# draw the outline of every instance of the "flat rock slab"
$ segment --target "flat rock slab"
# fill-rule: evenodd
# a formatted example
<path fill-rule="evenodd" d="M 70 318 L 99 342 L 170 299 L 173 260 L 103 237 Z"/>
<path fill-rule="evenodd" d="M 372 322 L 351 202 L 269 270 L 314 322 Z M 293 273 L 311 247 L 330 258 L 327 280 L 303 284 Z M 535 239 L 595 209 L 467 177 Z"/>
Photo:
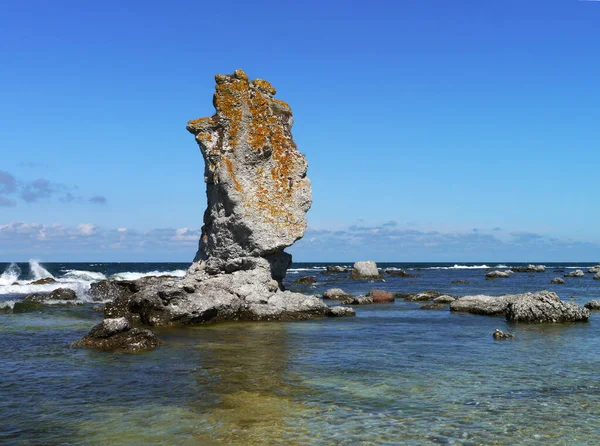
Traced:
<path fill-rule="evenodd" d="M 508 304 L 506 312 L 506 319 L 511 322 L 534 323 L 553 323 L 584 322 L 588 320 L 590 316 L 590 310 L 572 302 L 562 302 L 555 293 L 538 293 L 524 295 Z"/>
<path fill-rule="evenodd" d="M 82 347 L 103 350 L 115 350 L 135 352 L 139 351 L 150 350 L 162 344 L 153 332 L 147 329 L 133 328 L 128 320 L 124 318 L 105 319 L 105 320 L 91 329 L 92 330 L 80 340 L 73 343 L 70 347 Z"/>

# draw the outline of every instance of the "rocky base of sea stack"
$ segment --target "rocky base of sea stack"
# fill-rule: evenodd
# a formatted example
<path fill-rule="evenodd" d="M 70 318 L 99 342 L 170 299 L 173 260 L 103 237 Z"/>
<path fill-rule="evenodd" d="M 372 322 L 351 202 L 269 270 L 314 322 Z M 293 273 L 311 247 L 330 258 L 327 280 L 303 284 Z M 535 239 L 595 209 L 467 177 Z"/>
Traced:
<path fill-rule="evenodd" d="M 102 287 L 114 300 L 106 304 L 104 310 L 106 318 L 124 317 L 132 321 L 152 326 L 195 325 L 227 321 L 280 321 L 303 320 L 331 315 L 328 307 L 320 298 L 282 290 L 279 282 L 271 278 L 270 269 L 258 267 L 226 273 L 209 274 L 202 263 L 192 265 L 193 271 L 182 280 L 166 278 L 150 278 L 124 283 L 103 283 Z M 260 259 L 254 259 L 260 264 Z"/>

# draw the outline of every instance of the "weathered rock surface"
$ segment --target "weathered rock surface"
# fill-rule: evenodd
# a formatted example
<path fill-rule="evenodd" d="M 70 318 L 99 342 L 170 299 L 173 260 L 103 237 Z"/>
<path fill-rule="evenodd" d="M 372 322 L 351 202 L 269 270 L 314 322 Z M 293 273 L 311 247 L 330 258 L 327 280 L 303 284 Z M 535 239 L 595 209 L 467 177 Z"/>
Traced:
<path fill-rule="evenodd" d="M 590 310 L 600 310 L 600 300 L 593 300 L 588 302 L 583 306 L 586 308 Z"/>
<path fill-rule="evenodd" d="M 77 295 L 73 290 L 66 288 L 58 288 L 49 293 L 38 293 L 30 294 L 22 298 L 23 301 L 30 302 L 36 302 L 40 303 L 53 300 L 54 301 L 73 301 L 77 299 Z"/>
<path fill-rule="evenodd" d="M 486 280 L 491 280 L 501 278 L 508 278 L 510 277 L 510 273 L 506 271 L 491 271 L 486 274 Z"/>
<path fill-rule="evenodd" d="M 499 340 L 510 339 L 514 339 L 515 337 L 514 335 L 500 330 L 499 329 L 495 329 L 495 330 L 492 336 L 493 336 L 494 339 Z"/>
<path fill-rule="evenodd" d="M 595 274 L 600 273 L 600 265 L 596 265 L 588 269 L 588 273 L 590 273 Z"/>
<path fill-rule="evenodd" d="M 593 278 L 595 280 L 600 280 L 600 273 L 596 273 Z"/>
<path fill-rule="evenodd" d="M 328 317 L 348 317 L 355 316 L 356 312 L 353 308 L 341 306 L 331 306 L 333 307 L 329 307 L 327 314 Z"/>
<path fill-rule="evenodd" d="M 551 284 L 563 284 L 565 283 L 564 279 L 560 278 L 561 277 L 557 277 L 551 280 Z"/>
<path fill-rule="evenodd" d="M 383 271 L 385 274 L 390 276 L 391 277 L 415 278 L 420 276 L 415 274 L 407 273 L 405 270 L 401 269 L 387 269 Z"/>
<path fill-rule="evenodd" d="M 381 277 L 375 261 L 360 261 L 355 263 L 351 272 L 350 278 L 357 280 L 379 280 Z"/>
<path fill-rule="evenodd" d="M 564 275 L 564 277 L 576 277 L 578 278 L 585 277 L 585 273 L 582 270 L 578 269 L 577 270 L 570 272 Z"/>
<path fill-rule="evenodd" d="M 513 301 L 509 302 L 506 311 L 506 319 L 511 322 L 538 323 L 554 323 L 577 322 L 584 322 L 588 320 L 590 316 L 590 311 L 573 302 L 562 302 L 555 293 L 549 292 L 540 292 L 533 294 L 528 293 Z"/>
<path fill-rule="evenodd" d="M 125 318 L 110 318 L 93 327 L 91 331 L 80 340 L 70 345 L 73 347 L 83 347 L 107 350 L 116 350 L 137 351 L 150 350 L 162 344 L 152 331 L 146 329 L 132 328 L 131 323 Z"/>
<path fill-rule="evenodd" d="M 506 315 L 507 320 L 514 322 L 540 323 L 545 322 L 570 322 L 583 321 L 589 319 L 589 311 L 574 303 L 561 301 L 555 293 L 547 291 L 538 291 L 540 292 L 514 295 L 492 296 L 481 295 L 467 296 L 460 298 L 450 304 L 451 311 L 488 315 Z"/>
<path fill-rule="evenodd" d="M 373 299 L 373 303 L 393 303 L 395 300 L 394 295 L 390 292 L 389 292 L 382 290 L 373 289 L 369 292 L 369 296 Z"/>

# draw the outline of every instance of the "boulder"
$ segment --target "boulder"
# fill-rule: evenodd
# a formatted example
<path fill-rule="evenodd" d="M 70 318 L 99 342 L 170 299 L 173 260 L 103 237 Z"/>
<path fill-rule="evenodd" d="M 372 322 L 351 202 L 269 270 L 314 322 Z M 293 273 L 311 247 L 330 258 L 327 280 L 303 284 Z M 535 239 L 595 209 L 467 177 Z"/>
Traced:
<path fill-rule="evenodd" d="M 371 261 L 360 261 L 355 263 L 351 272 L 350 278 L 356 280 L 379 280 L 381 277 L 379 271 L 375 262 Z"/>
<path fill-rule="evenodd" d="M 450 303 L 456 300 L 456 297 L 448 295 L 443 295 L 433 299 L 434 303 L 444 304 L 449 303 Z"/>
<path fill-rule="evenodd" d="M 500 278 L 509 278 L 511 274 L 507 271 L 491 271 L 486 274 L 486 280 L 492 280 Z"/>
<path fill-rule="evenodd" d="M 66 288 L 58 288 L 49 293 L 36 293 L 27 295 L 21 299 L 27 302 L 36 302 L 40 303 L 48 301 L 72 301 L 77 300 L 77 296 L 74 290 Z"/>
<path fill-rule="evenodd" d="M 504 332 L 498 329 L 495 329 L 495 330 L 492 336 L 493 336 L 494 339 L 499 340 L 510 339 L 514 339 L 515 337 L 514 335 L 506 332 Z"/>
<path fill-rule="evenodd" d="M 407 272 L 401 269 L 387 269 L 383 272 L 391 277 L 414 278 L 419 277 L 421 277 L 419 275 L 415 275 Z"/>
<path fill-rule="evenodd" d="M 464 312 L 473 314 L 490 315 L 504 315 L 509 302 L 519 297 L 521 295 L 504 295 L 500 296 L 478 295 L 460 297 L 451 303 L 450 304 L 450 310 L 456 312 Z"/>
<path fill-rule="evenodd" d="M 600 280 L 600 273 L 596 273 L 593 278 L 595 280 Z"/>
<path fill-rule="evenodd" d="M 326 316 L 329 309 L 319 297 L 285 291 L 282 282 L 293 259 L 284 250 L 303 236 L 306 230 L 306 214 L 312 203 L 311 183 L 306 174 L 308 165 L 292 138 L 291 129 L 293 121 L 290 105 L 273 97 L 276 92 L 270 83 L 262 79 L 250 80 L 241 69 L 230 75 L 217 75 L 213 102 L 216 112 L 213 116 L 189 121 L 186 129 L 195 136 L 205 162 L 204 174 L 207 202 L 198 250 L 194 260 L 183 279 L 158 278 L 154 281 L 136 282 L 134 288 L 120 293 L 118 298 L 106 306 L 105 314 L 125 316 L 152 326 L 191 325 L 231 320 L 295 320 Z"/>
<path fill-rule="evenodd" d="M 355 296 L 350 304 L 355 305 L 362 305 L 373 304 L 373 300 L 371 296 Z"/>
<path fill-rule="evenodd" d="M 600 300 L 593 300 L 588 302 L 583 306 L 586 308 L 590 310 L 600 310 Z"/>
<path fill-rule="evenodd" d="M 81 339 L 70 345 L 73 347 L 83 347 L 104 350 L 143 351 L 152 349 L 162 344 L 152 331 L 146 329 L 132 328 L 131 323 L 125 318 L 111 318 L 104 321 L 92 328 L 90 332 Z"/>
<path fill-rule="evenodd" d="M 563 284 L 565 283 L 564 279 L 560 278 L 561 277 L 557 277 L 551 280 L 551 284 Z"/>
<path fill-rule="evenodd" d="M 600 273 L 600 265 L 596 265 L 588 269 L 588 273 L 590 273 L 595 274 Z"/>
<path fill-rule="evenodd" d="M 317 282 L 315 278 L 312 276 L 303 276 L 305 277 L 301 277 L 293 282 L 293 284 L 300 285 L 309 285 L 313 284 Z"/>
<path fill-rule="evenodd" d="M 545 291 L 533 294 L 529 293 L 523 295 L 519 298 L 508 303 L 506 310 L 506 319 L 511 322 L 534 323 L 554 323 L 577 322 L 584 322 L 588 320 L 590 316 L 589 310 L 580 306 L 575 303 L 561 301 L 555 293 Z"/>
<path fill-rule="evenodd" d="M 389 292 L 382 290 L 372 289 L 369 294 L 373 301 L 373 303 L 393 303 L 395 300 L 394 295 L 390 292 Z"/>
<path fill-rule="evenodd" d="M 585 274 L 582 270 L 578 269 L 577 270 L 570 272 L 564 275 L 564 277 L 575 277 L 580 278 L 585 276 Z"/>
<path fill-rule="evenodd" d="M 323 299 L 339 300 L 345 303 L 350 303 L 354 300 L 353 296 L 338 288 L 327 289 L 323 295 Z"/>
<path fill-rule="evenodd" d="M 468 284 L 471 283 L 467 280 L 454 280 L 450 283 L 455 284 Z"/>
<path fill-rule="evenodd" d="M 355 316 L 356 312 L 353 308 L 341 306 L 331 306 L 333 307 L 329 307 L 327 314 L 328 317 L 348 317 Z"/>

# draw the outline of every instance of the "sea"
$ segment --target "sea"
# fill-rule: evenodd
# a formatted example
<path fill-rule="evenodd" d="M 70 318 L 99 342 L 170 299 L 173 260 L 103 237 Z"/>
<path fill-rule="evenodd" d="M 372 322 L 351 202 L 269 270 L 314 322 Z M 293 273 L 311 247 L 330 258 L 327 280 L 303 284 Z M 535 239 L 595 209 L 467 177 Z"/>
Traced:
<path fill-rule="evenodd" d="M 164 345 L 150 352 L 132 354 L 97 351 L 68 347 L 104 318 L 86 294 L 91 283 L 105 279 L 126 280 L 151 275 L 183 276 L 189 264 L 182 263 L 50 263 L 35 261 L 0 265 L 0 445 L 225 445 L 371 445 L 422 444 L 501 445 L 530 444 L 600 444 L 600 313 L 593 313 L 588 324 L 510 324 L 503 318 L 421 309 L 421 304 L 398 300 L 392 304 L 357 306 L 354 318 L 331 318 L 294 322 L 230 323 L 180 328 L 153 328 Z M 584 278 L 565 278 L 565 285 L 550 285 L 551 280 L 577 268 L 586 271 L 593 263 L 545 263 L 545 273 L 515 273 L 509 279 L 485 280 L 487 270 L 522 265 L 521 263 L 379 263 L 379 268 L 403 269 L 415 277 L 386 277 L 385 282 L 353 281 L 345 274 L 326 274 L 324 263 L 294 263 L 284 282 L 290 290 L 319 295 L 329 288 L 340 288 L 356 296 L 374 288 L 405 293 L 433 290 L 452 295 L 520 293 L 548 289 L 566 300 L 582 304 L 600 297 L 600 282 L 587 273 Z M 29 293 L 50 291 L 59 287 L 73 288 L 79 297 L 76 303 L 19 306 L 19 299 Z M 516 340 L 496 341 L 492 337 L 495 328 L 515 334 Z M 315 277 L 315 285 L 296 285 L 292 282 L 303 276 Z M 51 276 L 55 282 L 36 286 L 33 281 Z"/>

